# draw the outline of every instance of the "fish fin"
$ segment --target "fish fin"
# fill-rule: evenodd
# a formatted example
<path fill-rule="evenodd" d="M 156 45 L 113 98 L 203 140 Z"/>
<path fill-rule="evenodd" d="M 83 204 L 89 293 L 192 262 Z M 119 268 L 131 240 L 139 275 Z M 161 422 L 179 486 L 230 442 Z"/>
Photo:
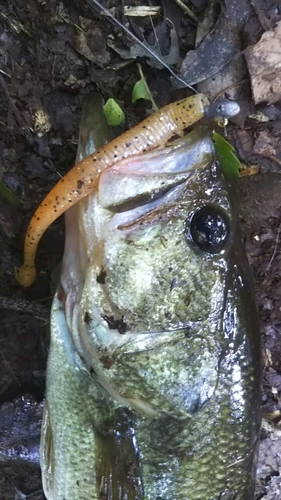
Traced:
<path fill-rule="evenodd" d="M 55 465 L 54 460 L 54 451 L 53 436 L 49 414 L 48 405 L 46 401 L 44 408 L 42 419 L 41 435 L 40 446 L 40 463 L 42 474 L 42 479 L 43 489 L 44 493 L 49 500 L 54 499 L 53 492 L 53 483 L 54 473 L 53 473 Z"/>
<path fill-rule="evenodd" d="M 141 476 L 140 458 L 136 443 L 135 433 L 132 420 L 128 416 L 125 409 L 121 409 L 117 411 L 118 417 L 116 425 L 107 432 L 105 428 L 102 432 L 97 432 L 97 479 L 99 500 L 143 500 L 143 492 Z"/>

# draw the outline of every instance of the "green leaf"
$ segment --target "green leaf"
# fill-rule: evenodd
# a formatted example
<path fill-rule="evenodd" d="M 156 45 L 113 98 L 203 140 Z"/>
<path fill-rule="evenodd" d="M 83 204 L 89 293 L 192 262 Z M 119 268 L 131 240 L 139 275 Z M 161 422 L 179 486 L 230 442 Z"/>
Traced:
<path fill-rule="evenodd" d="M 144 80 L 142 79 L 137 82 L 136 83 L 133 89 L 132 94 L 132 103 L 135 103 L 138 99 L 142 99 L 151 100 L 151 95 Z"/>
<path fill-rule="evenodd" d="M 236 178 L 240 176 L 241 165 L 238 159 L 235 154 L 235 151 L 232 145 L 225 140 L 222 136 L 214 132 L 213 135 L 213 139 L 217 158 L 220 164 L 225 177 L 230 178 Z"/>
<path fill-rule="evenodd" d="M 144 75 L 140 64 L 138 62 L 137 65 L 140 75 L 141 79 L 136 83 L 133 89 L 132 96 L 132 103 L 134 103 L 139 99 L 143 99 L 150 100 L 151 102 L 153 111 L 157 111 L 159 109 L 158 108 L 155 102 L 148 86 Z"/>
<path fill-rule="evenodd" d="M 0 195 L 9 200 L 13 204 L 18 206 L 23 205 L 23 202 L 6 186 L 1 180 L 0 183 Z"/>
<path fill-rule="evenodd" d="M 123 110 L 121 108 L 114 99 L 110 98 L 105 104 L 104 109 L 105 116 L 109 126 L 115 126 L 119 125 L 124 121 L 125 117 Z"/>

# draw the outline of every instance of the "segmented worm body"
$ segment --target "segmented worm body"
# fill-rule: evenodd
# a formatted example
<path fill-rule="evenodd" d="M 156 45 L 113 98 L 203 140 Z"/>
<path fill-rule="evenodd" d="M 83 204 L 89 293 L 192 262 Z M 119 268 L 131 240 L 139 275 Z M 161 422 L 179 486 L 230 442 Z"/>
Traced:
<path fill-rule="evenodd" d="M 165 106 L 136 126 L 104 146 L 76 165 L 62 178 L 45 198 L 33 215 L 26 233 L 24 249 L 24 265 L 15 271 L 17 279 L 22 286 L 27 287 L 31 286 L 36 276 L 35 261 L 37 246 L 45 230 L 62 214 L 69 208 L 83 198 L 96 190 L 102 170 L 127 157 L 145 152 L 166 144 L 168 140 L 199 120 L 204 116 L 204 110 L 209 104 L 207 97 L 203 94 L 198 94 Z"/>

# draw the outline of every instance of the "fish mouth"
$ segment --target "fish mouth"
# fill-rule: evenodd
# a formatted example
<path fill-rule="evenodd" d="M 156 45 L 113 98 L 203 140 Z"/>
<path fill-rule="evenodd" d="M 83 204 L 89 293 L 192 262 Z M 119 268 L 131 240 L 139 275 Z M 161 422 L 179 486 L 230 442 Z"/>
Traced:
<path fill-rule="evenodd" d="M 102 172 L 99 183 L 98 194 L 99 202 L 102 207 L 114 213 L 120 213 L 146 204 L 163 196 L 167 191 L 185 181 L 199 169 L 204 168 L 214 160 L 214 146 L 205 128 L 202 127 L 184 137 L 144 155 L 138 155 L 134 157 L 134 162 L 129 158 L 106 169 Z"/>

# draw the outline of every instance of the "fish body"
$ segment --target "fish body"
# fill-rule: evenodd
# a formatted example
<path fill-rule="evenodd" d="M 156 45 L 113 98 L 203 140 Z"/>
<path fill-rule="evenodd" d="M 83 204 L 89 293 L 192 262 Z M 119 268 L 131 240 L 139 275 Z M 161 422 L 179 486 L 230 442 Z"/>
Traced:
<path fill-rule="evenodd" d="M 41 442 L 41 463 L 44 491 L 49 500 L 253 500 L 255 464 L 260 421 L 260 353 L 258 319 L 248 265 L 240 237 L 237 214 L 230 190 L 215 160 L 212 142 L 206 129 L 198 128 L 183 138 L 145 154 L 122 160 L 102 172 L 97 192 L 84 199 L 67 213 L 66 246 L 60 283 L 52 308 L 51 341 L 47 373 L 47 392 Z M 79 154 L 88 154 L 85 133 Z"/>

